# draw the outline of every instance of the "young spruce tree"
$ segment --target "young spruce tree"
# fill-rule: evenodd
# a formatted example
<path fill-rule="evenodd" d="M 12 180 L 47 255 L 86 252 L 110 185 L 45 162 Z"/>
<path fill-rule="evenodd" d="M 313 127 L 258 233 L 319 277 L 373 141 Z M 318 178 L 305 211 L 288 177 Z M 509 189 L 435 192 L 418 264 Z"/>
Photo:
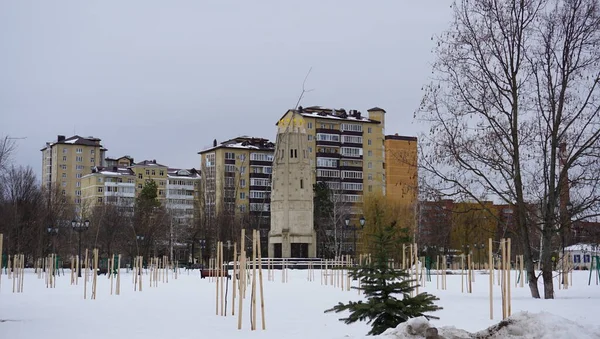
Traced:
<path fill-rule="evenodd" d="M 432 318 L 439 319 L 424 313 L 440 310 L 434 303 L 439 298 L 427 293 L 421 293 L 413 297 L 409 295 L 416 287 L 417 281 L 410 278 L 406 270 L 394 269 L 389 266 L 390 253 L 397 251 L 398 245 L 402 240 L 406 241 L 409 238 L 398 237 L 398 233 L 404 231 L 396 227 L 396 223 L 394 221 L 391 225 L 380 227 L 372 234 L 374 240 L 370 249 L 372 260 L 353 269 L 350 273 L 350 277 L 362 280 L 361 287 L 353 287 L 363 291 L 367 301 L 350 301 L 346 304 L 341 303 L 324 312 L 335 312 L 350 311 L 349 317 L 339 319 L 347 324 L 368 319 L 368 323 L 373 327 L 367 335 L 378 335 L 390 328 L 394 328 L 399 324 L 413 317 L 424 316 L 428 319 Z"/>

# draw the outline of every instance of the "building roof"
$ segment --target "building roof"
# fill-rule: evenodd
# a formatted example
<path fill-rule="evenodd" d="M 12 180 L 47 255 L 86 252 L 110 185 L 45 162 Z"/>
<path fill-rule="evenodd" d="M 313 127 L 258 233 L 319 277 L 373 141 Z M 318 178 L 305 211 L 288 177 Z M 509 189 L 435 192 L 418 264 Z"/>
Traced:
<path fill-rule="evenodd" d="M 186 169 L 168 168 L 167 170 L 167 174 L 169 178 L 177 178 L 196 179 L 200 179 L 200 171 L 195 169 L 196 168 Z"/>
<path fill-rule="evenodd" d="M 269 141 L 268 139 L 256 137 L 252 137 L 244 135 L 222 142 L 218 145 L 214 145 L 206 149 L 202 150 L 197 154 L 199 154 L 214 150 L 221 148 L 244 149 L 254 150 L 273 151 L 275 147 L 275 143 Z M 216 143 L 216 140 L 213 142 Z"/>
<path fill-rule="evenodd" d="M 391 135 L 387 135 L 385 136 L 385 140 L 394 140 L 411 141 L 417 141 L 417 137 L 409 136 L 401 136 L 396 133 L 397 134 Z"/>
<path fill-rule="evenodd" d="M 378 107 L 374 107 L 372 108 L 367 110 L 367 112 L 378 111 L 380 111 L 385 113 L 387 112 L 383 109 Z"/>
<path fill-rule="evenodd" d="M 343 108 L 337 109 L 328 108 L 324 108 L 320 106 L 311 106 L 303 108 L 304 107 L 300 106 L 296 109 L 290 109 L 280 118 L 276 124 L 277 125 L 282 118 L 291 111 L 292 112 L 299 114 L 304 117 L 309 117 L 323 119 L 338 120 L 350 122 L 358 122 L 379 124 L 382 122 L 375 120 L 370 119 L 366 116 L 363 116 L 361 112 L 357 110 L 353 110 L 347 111 Z"/>
<path fill-rule="evenodd" d="M 133 176 L 135 175 L 133 171 L 129 168 L 125 167 L 108 167 L 96 166 L 92 168 L 92 173 L 87 175 L 99 174 L 111 176 Z"/>
<path fill-rule="evenodd" d="M 134 164 L 130 167 L 137 167 L 135 166 L 144 167 L 168 167 L 166 166 L 156 162 L 155 158 L 154 160 L 145 160 Z"/>
<path fill-rule="evenodd" d="M 66 139 L 64 135 L 57 135 L 57 141 L 53 142 L 47 142 L 45 147 L 40 150 L 42 151 L 49 147 L 53 147 L 54 145 L 61 144 L 81 145 L 86 146 L 93 146 L 104 147 L 100 143 L 101 139 L 92 136 L 86 137 L 82 137 L 78 135 L 75 135 Z M 103 148 L 102 150 L 107 151 Z"/>
<path fill-rule="evenodd" d="M 565 246 L 565 251 L 580 251 L 585 252 L 600 253 L 600 245 L 590 244 L 578 243 L 580 244 L 576 244 L 566 247 Z"/>

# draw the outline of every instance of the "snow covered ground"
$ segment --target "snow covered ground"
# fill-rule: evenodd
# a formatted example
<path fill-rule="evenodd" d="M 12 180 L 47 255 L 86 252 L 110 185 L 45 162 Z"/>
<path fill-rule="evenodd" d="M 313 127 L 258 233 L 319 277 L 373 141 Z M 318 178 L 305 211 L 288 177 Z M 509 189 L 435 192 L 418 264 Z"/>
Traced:
<path fill-rule="evenodd" d="M 122 274 L 121 296 L 110 295 L 110 280 L 105 276 L 99 276 L 96 300 L 90 300 L 90 284 L 88 284 L 88 299 L 83 300 L 83 282 L 79 280 L 79 285 L 70 285 L 70 274 L 58 277 L 55 289 L 47 288 L 44 279 L 39 279 L 32 270 L 26 270 L 23 293 L 12 293 L 12 281 L 3 273 L 0 289 L 0 338 L 65 338 L 66 332 L 73 333 L 67 337 L 92 339 L 97 338 L 160 339 L 191 338 L 311 338 L 364 338 L 370 327 L 365 323 L 347 325 L 337 320 L 344 315 L 323 312 L 337 303 L 360 299 L 356 290 L 348 291 L 321 284 L 320 271 L 316 271 L 314 281 L 307 281 L 307 272 L 289 270 L 289 283 L 282 283 L 280 271 L 275 271 L 274 281 L 268 281 L 266 270 L 264 276 L 266 331 L 261 331 L 260 300 L 257 306 L 258 331 L 250 331 L 250 287 L 243 307 L 243 330 L 237 330 L 237 301 L 234 318 L 229 305 L 227 317 L 217 316 L 215 312 L 215 283 L 199 277 L 198 270 L 188 273 L 183 269 L 177 280 L 171 275 L 168 283 L 159 282 L 158 287 L 150 287 L 148 276 L 144 275 L 143 292 L 134 291 L 131 272 Z M 520 334 L 534 334 L 522 338 L 600 338 L 598 319 L 600 288 L 594 281 L 588 286 L 588 272 L 580 271 L 573 274 L 573 285 L 567 290 L 556 289 L 556 300 L 535 300 L 529 297 L 529 289 L 512 286 L 512 310 L 514 323 L 502 329 L 499 335 L 491 338 L 520 338 Z M 494 320 L 489 320 L 488 275 L 476 274 L 472 294 L 461 293 L 461 275 L 447 275 L 447 290 L 436 289 L 436 276 L 421 289 L 438 296 L 443 310 L 433 313 L 442 319 L 430 321 L 430 326 L 440 327 L 440 332 L 458 336 L 467 332 L 453 331 L 443 326 L 452 326 L 472 333 L 483 330 L 501 321 L 500 287 L 494 284 Z M 382 338 L 423 338 L 404 334 L 407 323 L 383 334 Z M 411 322 L 413 326 L 424 323 L 424 319 L 416 319 Z M 229 285 L 229 304 L 232 291 Z"/>

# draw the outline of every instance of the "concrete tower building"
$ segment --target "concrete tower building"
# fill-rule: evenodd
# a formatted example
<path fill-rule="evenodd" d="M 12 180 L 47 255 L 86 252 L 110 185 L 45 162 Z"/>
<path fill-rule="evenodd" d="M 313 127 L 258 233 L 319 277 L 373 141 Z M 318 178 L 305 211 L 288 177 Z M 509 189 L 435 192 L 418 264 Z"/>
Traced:
<path fill-rule="evenodd" d="M 306 129 L 302 115 L 302 106 L 296 110 L 290 110 L 277 122 L 278 129 L 273 164 L 271 204 L 271 226 L 269 234 L 269 257 L 276 258 L 299 258 L 316 257 L 316 234 L 313 223 L 313 173 L 308 152 L 308 141 Z"/>

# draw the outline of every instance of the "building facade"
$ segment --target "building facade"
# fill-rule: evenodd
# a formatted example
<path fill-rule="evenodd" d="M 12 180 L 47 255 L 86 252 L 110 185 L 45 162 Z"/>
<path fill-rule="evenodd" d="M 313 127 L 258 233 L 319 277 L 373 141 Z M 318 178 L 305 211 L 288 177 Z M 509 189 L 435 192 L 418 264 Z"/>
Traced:
<path fill-rule="evenodd" d="M 270 225 L 270 202 L 273 155 L 275 145 L 267 139 L 245 136 L 241 136 L 219 143 L 215 140 L 212 146 L 199 152 L 201 162 L 202 188 L 201 204 L 206 218 L 206 223 L 210 223 L 218 218 L 225 216 L 235 219 L 233 222 L 241 224 L 239 217 L 243 216 L 250 225 L 260 230 L 262 251 L 267 251 L 267 238 Z M 228 237 L 223 241 L 229 240 L 237 235 L 228 234 L 220 237 Z"/>
<path fill-rule="evenodd" d="M 42 155 L 42 186 L 46 189 L 57 189 L 73 203 L 78 211 L 82 198 L 82 180 L 83 176 L 92 173 L 92 169 L 97 166 L 102 166 L 106 150 L 101 144 L 101 139 L 92 137 L 82 137 L 77 135 L 67 138 L 63 135 L 58 135 L 56 141 L 51 142 L 47 142 L 45 147 L 41 149 Z"/>

